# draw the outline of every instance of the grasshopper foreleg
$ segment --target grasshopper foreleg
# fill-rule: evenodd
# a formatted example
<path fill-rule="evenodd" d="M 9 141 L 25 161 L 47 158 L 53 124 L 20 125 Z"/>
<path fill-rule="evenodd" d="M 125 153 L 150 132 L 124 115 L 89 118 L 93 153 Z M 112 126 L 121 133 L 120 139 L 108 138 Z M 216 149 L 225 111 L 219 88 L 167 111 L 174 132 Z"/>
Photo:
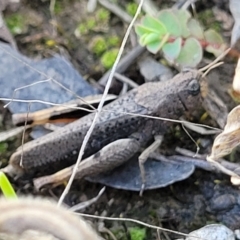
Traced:
<path fill-rule="evenodd" d="M 161 145 L 163 138 L 163 136 L 161 135 L 156 135 L 155 137 L 155 141 L 148 147 L 142 152 L 138 159 L 139 159 L 139 164 L 141 175 L 142 183 L 140 193 L 140 195 L 141 197 L 145 188 L 146 178 L 146 176 L 144 164 L 147 160 L 150 154 L 156 150 Z"/>

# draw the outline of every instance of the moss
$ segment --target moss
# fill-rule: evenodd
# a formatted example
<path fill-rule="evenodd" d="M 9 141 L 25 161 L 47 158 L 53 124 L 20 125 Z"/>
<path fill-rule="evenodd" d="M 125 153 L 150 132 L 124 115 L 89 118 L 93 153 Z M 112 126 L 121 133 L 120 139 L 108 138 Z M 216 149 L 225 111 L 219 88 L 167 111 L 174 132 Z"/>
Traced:
<path fill-rule="evenodd" d="M 199 21 L 200 21 L 206 26 L 210 20 L 214 18 L 214 16 L 212 10 L 208 9 L 207 10 L 200 12 L 198 16 L 199 17 Z"/>
<path fill-rule="evenodd" d="M 134 16 L 137 10 L 138 6 L 136 3 L 128 3 L 126 6 L 126 10 L 129 15 Z"/>
<path fill-rule="evenodd" d="M 56 15 L 62 13 L 64 9 L 64 7 L 61 1 L 56 1 L 55 4 L 54 8 L 54 12 Z"/>
<path fill-rule="evenodd" d="M 216 21 L 211 24 L 211 28 L 218 32 L 220 32 L 222 30 L 221 25 L 219 22 Z"/>
<path fill-rule="evenodd" d="M 7 143 L 3 142 L 1 142 L 0 145 L 0 153 L 5 153 L 7 151 L 8 145 Z"/>
<path fill-rule="evenodd" d="M 100 21 L 102 21 L 109 20 L 110 14 L 110 12 L 105 9 L 101 8 L 98 10 L 97 9 L 96 15 L 96 19 Z"/>
<path fill-rule="evenodd" d="M 90 18 L 85 22 L 83 22 L 79 24 L 75 31 L 75 35 L 78 37 L 82 35 L 84 35 L 88 34 L 90 30 L 91 30 L 96 26 L 96 22 L 94 18 Z"/>
<path fill-rule="evenodd" d="M 207 10 L 200 12 L 198 16 L 199 18 L 199 20 L 205 28 L 209 29 L 210 28 L 214 29 L 215 31 L 220 32 L 221 30 L 221 25 L 220 23 L 216 21 L 215 17 L 211 9 L 207 9 Z"/>
<path fill-rule="evenodd" d="M 46 47 L 52 48 L 56 46 L 57 44 L 53 39 L 49 39 L 45 41 L 45 44 L 48 46 Z"/>
<path fill-rule="evenodd" d="M 88 29 L 84 23 L 83 23 L 79 24 L 79 25 L 76 30 L 76 31 L 78 34 L 79 35 L 83 35 L 88 33 Z"/>
<path fill-rule="evenodd" d="M 149 216 L 153 217 L 154 218 L 158 217 L 157 216 L 156 210 L 152 209 L 150 209 L 149 212 Z"/>
<path fill-rule="evenodd" d="M 117 36 L 110 36 L 107 40 L 107 45 L 111 47 L 115 47 L 119 46 L 120 42 L 120 38 Z"/>
<path fill-rule="evenodd" d="M 23 16 L 17 13 L 10 15 L 5 18 L 5 19 L 7 26 L 13 35 L 15 35 L 23 33 L 23 32 L 25 28 L 25 21 Z"/>
<path fill-rule="evenodd" d="M 96 25 L 96 20 L 93 18 L 89 18 L 86 23 L 86 26 L 88 30 L 92 30 Z"/>
<path fill-rule="evenodd" d="M 146 237 L 146 229 L 144 228 L 132 227 L 134 228 L 129 228 L 129 232 L 130 234 L 131 240 L 144 240 Z"/>
<path fill-rule="evenodd" d="M 102 8 L 101 8 L 97 10 L 95 15 L 96 25 L 93 30 L 99 32 L 108 32 L 109 30 L 110 16 L 110 12 Z"/>
<path fill-rule="evenodd" d="M 125 230 L 123 228 L 117 227 L 119 228 L 111 229 L 111 231 L 115 237 L 116 239 L 127 240 L 129 239 L 127 238 Z"/>
<path fill-rule="evenodd" d="M 92 14 L 87 16 L 87 18 L 83 19 L 82 20 L 80 24 L 77 27 L 75 31 L 75 35 L 78 37 L 88 34 L 90 31 L 103 32 L 108 32 L 109 27 L 110 13 L 110 12 L 102 8 L 101 8 Z"/>
<path fill-rule="evenodd" d="M 95 36 L 97 37 L 94 37 L 90 43 L 90 49 L 93 53 L 97 55 L 101 55 L 105 50 L 106 52 L 107 46 L 107 44 L 104 38 L 100 36 Z"/>
<path fill-rule="evenodd" d="M 103 54 L 100 61 L 104 68 L 109 69 L 113 66 L 114 63 L 118 53 L 118 49 L 112 49 L 108 51 Z"/>

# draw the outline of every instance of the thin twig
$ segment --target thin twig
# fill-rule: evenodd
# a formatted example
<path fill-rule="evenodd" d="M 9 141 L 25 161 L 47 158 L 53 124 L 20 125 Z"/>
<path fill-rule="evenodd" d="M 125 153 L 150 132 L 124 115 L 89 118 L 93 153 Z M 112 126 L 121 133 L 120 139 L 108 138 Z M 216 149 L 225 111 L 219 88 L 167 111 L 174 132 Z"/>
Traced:
<path fill-rule="evenodd" d="M 85 209 L 87 207 L 96 202 L 101 197 L 104 192 L 106 188 L 107 187 L 103 187 L 100 191 L 97 196 L 89 200 L 75 205 L 69 209 L 69 210 L 74 212 Z"/>
<path fill-rule="evenodd" d="M 193 157 L 194 155 L 194 158 L 205 159 L 206 159 L 207 155 L 205 154 L 206 155 L 202 154 L 195 154 L 194 152 L 187 149 L 182 148 L 178 147 L 176 147 L 175 150 L 176 152 L 181 154 L 181 155 L 189 157 Z"/>
<path fill-rule="evenodd" d="M 24 126 L 20 126 L 22 127 L 19 127 L 12 129 L 2 132 L 0 132 L 0 142 L 3 142 L 9 139 L 10 138 L 14 137 L 19 134 L 23 132 L 24 130 Z"/>
<path fill-rule="evenodd" d="M 76 214 L 83 217 L 99 219 L 114 221 L 118 221 L 131 222 L 141 225 L 148 228 L 159 230 L 171 233 L 178 234 L 178 235 L 188 237 L 189 235 L 190 234 L 185 234 L 180 232 L 168 229 L 161 227 L 160 227 L 146 223 L 139 220 L 128 218 L 118 218 L 110 217 L 98 216 L 89 214 L 79 213 L 74 213 Z M 196 239 L 205 240 L 209 240 L 204 238 L 199 237 L 195 237 Z"/>
<path fill-rule="evenodd" d="M 28 110 L 24 126 L 24 130 L 22 136 L 22 140 L 21 149 L 22 147 L 20 162 L 19 164 L 22 168 L 23 166 L 23 156 L 24 150 L 23 152 L 24 141 L 25 135 L 27 128 L 28 116 L 30 111 L 31 103 L 29 103 L 28 106 Z"/>
<path fill-rule="evenodd" d="M 97 6 L 97 0 L 88 0 L 87 9 L 88 12 L 91 13 L 95 11 Z"/>
<path fill-rule="evenodd" d="M 211 164 L 211 162 L 206 161 L 207 156 L 200 154 L 199 154 L 194 157 L 193 157 L 195 153 L 189 150 L 180 148 L 176 148 L 176 152 L 180 152 L 178 153 L 185 155 L 183 156 L 173 156 L 167 157 L 172 160 L 182 161 L 186 161 L 191 162 L 197 167 L 204 169 L 204 170 L 213 171 L 219 172 L 219 171 L 218 167 L 213 164 Z M 220 164 L 225 168 L 230 169 L 228 170 L 232 171 L 237 174 L 240 174 L 240 164 L 227 161 L 223 159 L 219 159 L 218 162 Z M 150 156 L 152 157 L 155 158 L 158 158 L 156 153 L 152 153 L 154 154 Z"/>
<path fill-rule="evenodd" d="M 185 132 L 195 145 L 197 147 L 196 152 L 194 155 L 194 156 L 198 154 L 200 150 L 200 149 L 199 145 L 187 130 L 184 125 L 183 123 L 182 126 L 182 127 Z"/>
<path fill-rule="evenodd" d="M 222 59 L 226 56 L 231 49 L 232 48 L 229 48 L 227 49 L 222 53 L 213 61 L 211 63 L 200 69 L 198 70 L 201 72 L 202 72 L 209 69 L 210 67 L 212 70 L 212 66 L 214 66 L 216 64 Z"/>
<path fill-rule="evenodd" d="M 185 10 L 189 8 L 189 6 L 193 4 L 197 1 L 199 0 L 186 0 L 188 1 L 184 0 L 180 0 L 182 1 L 176 1 L 178 2 L 174 4 L 173 7 L 174 8 L 181 9 L 185 9 Z"/>
<path fill-rule="evenodd" d="M 145 0 L 143 6 L 143 10 L 148 14 L 152 16 L 156 16 L 160 9 L 159 8 L 152 0 Z M 135 0 L 135 2 L 139 4 L 140 0 Z"/>
<path fill-rule="evenodd" d="M 52 80 L 49 78 L 45 80 L 41 80 L 27 85 L 22 86 L 24 87 L 15 88 L 12 95 L 12 98 L 9 103 L 5 104 L 4 107 L 5 108 L 7 108 L 13 101 L 15 97 L 16 92 L 21 90 L 27 88 L 43 83 L 46 83 Z"/>
<path fill-rule="evenodd" d="M 193 131 L 198 133 L 202 135 L 208 135 L 217 134 L 221 132 L 222 132 L 222 130 L 216 129 L 212 130 L 208 130 L 202 127 L 197 126 L 192 124 L 187 123 L 189 122 L 184 122 L 183 125 L 184 126 Z"/>
<path fill-rule="evenodd" d="M 134 23 L 138 16 L 141 10 L 142 5 L 144 1 L 145 0 L 141 0 L 141 2 L 139 5 L 135 15 L 133 19 L 128 28 L 124 37 L 120 48 L 116 59 L 111 72 L 107 83 L 101 100 L 98 107 L 92 123 L 85 137 L 84 138 L 78 157 L 77 161 L 67 185 L 62 194 L 58 202 L 58 206 L 60 206 L 61 205 L 71 186 L 78 170 L 78 167 L 82 159 L 83 153 L 84 155 L 84 150 L 92 133 L 103 106 L 106 97 L 108 93 L 109 88 L 110 88 L 114 73 L 124 50 L 129 34 L 134 24 Z"/>
<path fill-rule="evenodd" d="M 204 127 L 210 129 L 212 129 L 218 131 L 223 131 L 219 128 L 218 128 L 202 124 L 195 123 L 189 122 L 185 120 L 179 120 L 168 118 L 159 117 L 155 116 L 139 114 L 135 113 L 126 112 L 122 111 L 124 112 L 119 112 L 119 113 L 132 116 L 142 117 L 146 118 L 159 120 L 172 122 L 176 123 L 185 124 L 186 126 L 186 122 L 188 126 L 190 125 Z M 56 104 L 49 102 L 38 100 L 26 100 L 14 99 L 13 102 L 22 102 L 27 103 L 32 102 L 43 103 L 48 104 L 54 106 L 66 106 L 68 105 L 60 104 Z M 69 108 L 76 109 L 83 109 L 84 111 L 93 112 L 95 111 L 93 111 L 88 109 L 76 107 L 73 107 L 69 106 Z M 6 98 L 0 98 L 0 100 L 7 101 L 12 99 Z M 105 110 L 103 109 L 102 111 L 110 112 L 114 112 L 115 111 L 109 110 Z"/>
<path fill-rule="evenodd" d="M 128 84 L 124 82 L 123 81 L 123 85 L 121 90 L 119 94 L 119 97 L 126 94 L 128 90 Z"/>
<path fill-rule="evenodd" d="M 46 105 L 63 107 L 67 107 L 71 109 L 83 110 L 91 113 L 95 111 L 95 109 L 93 106 L 90 107 L 93 108 L 94 108 L 93 110 L 87 109 L 87 108 L 71 106 L 71 105 L 65 103 L 65 104 L 54 103 L 46 101 L 34 99 L 27 100 L 21 99 L 4 98 L 0 98 L 0 101 L 10 101 L 14 102 L 29 103 L 41 103 Z M 6 108 L 6 105 L 5 106 Z"/>
<path fill-rule="evenodd" d="M 114 73 L 114 77 L 116 77 L 116 78 L 124 83 L 126 83 L 133 88 L 135 88 L 139 86 L 139 85 L 129 78 L 123 75 L 116 72 Z"/>

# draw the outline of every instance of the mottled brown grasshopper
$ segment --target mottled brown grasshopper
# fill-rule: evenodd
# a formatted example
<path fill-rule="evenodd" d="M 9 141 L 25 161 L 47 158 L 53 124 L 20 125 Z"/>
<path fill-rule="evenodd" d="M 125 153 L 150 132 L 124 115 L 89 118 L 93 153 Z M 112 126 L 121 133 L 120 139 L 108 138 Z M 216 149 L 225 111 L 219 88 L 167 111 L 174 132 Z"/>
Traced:
<path fill-rule="evenodd" d="M 76 178 L 81 178 L 101 173 L 113 169 L 127 161 L 143 147 L 146 147 L 155 137 L 156 142 L 152 143 L 148 149 L 156 149 L 162 140 L 156 137 L 165 133 L 172 121 L 161 121 L 153 117 L 159 117 L 173 119 L 178 119 L 187 112 L 191 112 L 201 105 L 200 74 L 196 71 L 189 71 L 178 74 L 170 80 L 163 82 L 146 83 L 136 88 L 109 104 L 105 106 L 100 114 L 93 132 L 85 150 L 84 159 L 79 166 Z M 69 166 L 75 161 L 84 137 L 89 128 L 94 117 L 94 113 L 92 113 L 64 127 L 38 139 L 25 144 L 12 155 L 7 170 L 11 169 L 11 172 L 28 172 L 46 166 L 50 166 L 58 162 L 62 162 L 71 159 Z M 34 180 L 34 184 L 37 189 L 46 184 L 53 183 L 57 184 L 69 178 L 72 172 L 73 165 L 52 175 L 41 177 Z M 145 183 L 144 163 L 149 155 L 143 152 L 139 159 L 143 188 Z M 20 163 L 23 148 L 23 156 L 21 164 Z M 150 116 L 154 118 L 147 118 L 143 116 Z"/>

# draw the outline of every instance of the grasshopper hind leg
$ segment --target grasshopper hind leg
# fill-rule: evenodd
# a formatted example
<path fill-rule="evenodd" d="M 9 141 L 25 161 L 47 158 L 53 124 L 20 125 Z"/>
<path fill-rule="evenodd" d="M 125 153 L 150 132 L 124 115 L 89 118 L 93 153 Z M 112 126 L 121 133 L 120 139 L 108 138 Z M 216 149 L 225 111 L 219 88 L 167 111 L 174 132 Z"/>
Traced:
<path fill-rule="evenodd" d="M 140 147 L 139 143 L 136 139 L 132 138 L 128 138 L 124 139 L 120 139 L 113 142 L 107 145 L 102 149 L 81 162 L 78 167 L 78 169 L 75 178 L 77 179 L 81 179 L 87 176 L 92 176 L 109 171 L 119 166 L 124 163 L 135 154 L 139 151 Z M 41 177 L 34 179 L 34 185 L 37 190 L 48 184 L 58 185 L 69 179 L 74 169 L 75 165 L 71 166 L 63 169 L 51 175 Z"/>

